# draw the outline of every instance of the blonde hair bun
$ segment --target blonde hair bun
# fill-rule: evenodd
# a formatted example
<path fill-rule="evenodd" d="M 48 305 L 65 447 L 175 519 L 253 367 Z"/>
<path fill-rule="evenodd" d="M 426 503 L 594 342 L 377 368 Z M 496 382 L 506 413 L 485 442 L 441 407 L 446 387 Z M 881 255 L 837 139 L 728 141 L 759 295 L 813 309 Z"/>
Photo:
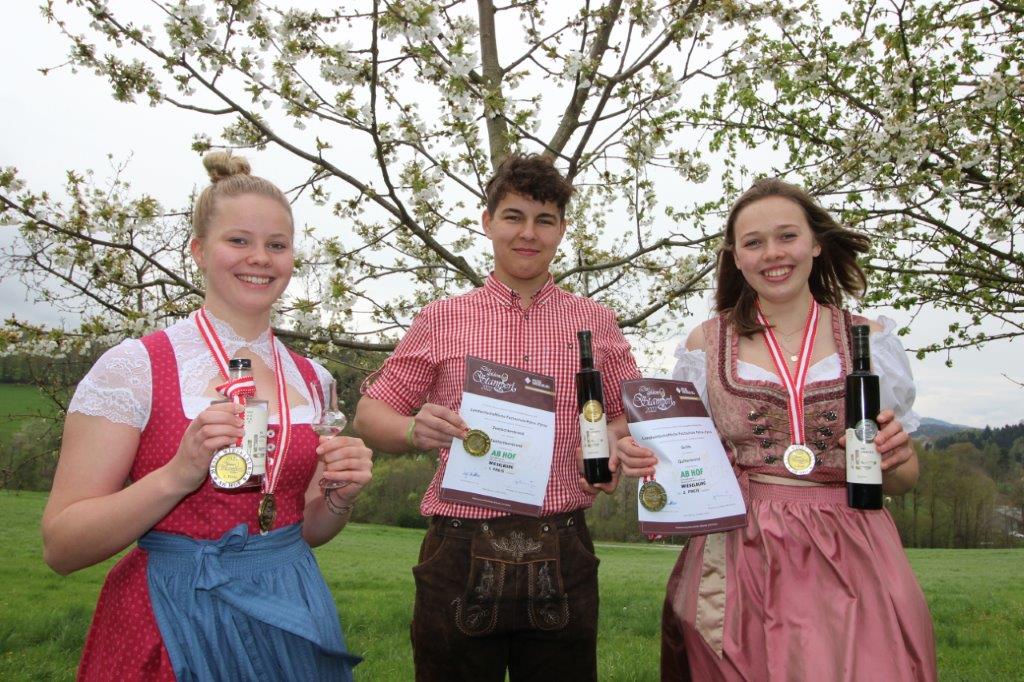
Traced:
<path fill-rule="evenodd" d="M 235 156 L 229 151 L 214 151 L 206 154 L 203 158 L 203 164 L 206 169 L 212 183 L 217 183 L 227 178 L 237 175 L 251 175 L 251 167 L 248 161 L 242 156 Z"/>
<path fill-rule="evenodd" d="M 265 179 L 251 174 L 250 164 L 244 157 L 232 155 L 230 151 L 216 151 L 205 154 L 203 161 L 212 183 L 205 187 L 196 198 L 193 208 L 193 231 L 196 238 L 202 238 L 206 235 L 209 224 L 214 214 L 217 200 L 251 194 L 266 197 L 278 202 L 285 209 L 291 221 L 292 215 L 291 206 L 287 198 L 277 186 Z"/>

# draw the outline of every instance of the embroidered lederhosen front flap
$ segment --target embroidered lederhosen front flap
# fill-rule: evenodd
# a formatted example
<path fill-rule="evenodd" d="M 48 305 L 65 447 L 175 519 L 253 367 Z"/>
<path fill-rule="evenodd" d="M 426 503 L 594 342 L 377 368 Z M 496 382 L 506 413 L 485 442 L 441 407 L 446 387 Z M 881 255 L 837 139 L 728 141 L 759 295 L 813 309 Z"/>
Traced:
<path fill-rule="evenodd" d="M 471 566 L 465 592 L 454 602 L 456 623 L 460 631 L 469 636 L 483 636 L 494 632 L 507 605 L 525 601 L 530 624 L 538 630 L 556 630 L 566 627 L 569 614 L 568 600 L 563 586 L 559 562 L 559 533 L 553 524 L 539 523 L 535 520 L 525 520 L 521 523 L 501 524 L 497 530 L 484 522 L 471 541 Z"/>

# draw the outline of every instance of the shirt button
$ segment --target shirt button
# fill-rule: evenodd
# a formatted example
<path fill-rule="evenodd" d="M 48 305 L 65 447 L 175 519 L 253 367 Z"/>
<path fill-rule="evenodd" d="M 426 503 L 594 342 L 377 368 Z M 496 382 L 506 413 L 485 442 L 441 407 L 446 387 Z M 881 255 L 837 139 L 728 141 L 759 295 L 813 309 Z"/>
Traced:
<path fill-rule="evenodd" d="M 529 356 L 528 354 L 524 354 L 522 357 L 522 361 L 524 362 L 528 362 L 529 360 Z"/>
<path fill-rule="evenodd" d="M 529 314 L 524 314 L 523 317 L 524 320 L 528 320 L 529 318 Z"/>

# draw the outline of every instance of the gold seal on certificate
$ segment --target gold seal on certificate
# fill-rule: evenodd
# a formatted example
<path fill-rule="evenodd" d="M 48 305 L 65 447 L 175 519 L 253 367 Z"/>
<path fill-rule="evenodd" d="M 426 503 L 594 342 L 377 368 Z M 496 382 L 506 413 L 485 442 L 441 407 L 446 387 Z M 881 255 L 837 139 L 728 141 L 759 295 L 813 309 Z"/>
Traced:
<path fill-rule="evenodd" d="M 491 450 L 491 439 L 484 431 L 477 429 L 472 429 L 468 431 L 463 439 L 463 447 L 468 454 L 478 457 L 485 455 Z"/>
<path fill-rule="evenodd" d="M 276 502 L 273 494 L 269 493 L 263 495 L 258 508 L 258 524 L 260 532 L 264 534 L 268 532 L 272 527 L 276 516 Z"/>
<path fill-rule="evenodd" d="M 601 402 L 594 400 L 590 400 L 585 403 L 581 409 L 581 413 L 585 420 L 589 422 L 596 422 L 600 420 L 603 414 L 603 410 Z"/>
<path fill-rule="evenodd" d="M 234 446 L 218 451 L 210 462 L 209 472 L 213 483 L 216 487 L 229 489 L 238 487 L 245 483 L 251 476 L 254 464 L 250 455 L 240 446 Z"/>
<path fill-rule="evenodd" d="M 787 470 L 795 475 L 803 476 L 811 472 L 815 465 L 815 457 L 813 453 L 806 445 L 798 444 L 793 444 L 786 449 L 783 455 L 783 462 Z"/>
<path fill-rule="evenodd" d="M 667 505 L 667 493 L 664 487 L 656 481 L 646 481 L 641 487 L 639 494 L 640 502 L 644 508 L 649 511 L 656 512 L 661 510 Z"/>

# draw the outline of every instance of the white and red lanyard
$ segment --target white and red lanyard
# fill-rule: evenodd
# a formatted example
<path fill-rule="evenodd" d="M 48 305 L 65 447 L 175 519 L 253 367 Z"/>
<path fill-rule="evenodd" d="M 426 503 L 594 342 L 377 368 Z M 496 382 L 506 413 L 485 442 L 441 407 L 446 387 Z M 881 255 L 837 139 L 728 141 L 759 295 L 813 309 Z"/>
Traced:
<path fill-rule="evenodd" d="M 806 438 L 804 420 L 803 394 L 814 345 L 819 314 L 819 304 L 812 298 L 794 373 L 790 375 L 783 351 L 761 310 L 759 303 L 757 305 L 757 320 L 764 328 L 763 337 L 770 355 L 788 395 L 788 410 L 790 425 L 791 441 L 795 446 L 804 444 Z"/>
<path fill-rule="evenodd" d="M 262 492 L 266 495 L 272 495 L 276 488 L 288 449 L 291 433 L 291 418 L 282 363 L 273 332 L 269 330 L 270 343 L 274 358 L 275 377 L 280 418 L 279 439 L 274 452 L 267 452 L 266 471 L 262 484 Z M 227 354 L 213 326 L 205 312 L 205 308 L 201 308 L 194 317 L 201 336 L 204 340 L 222 374 L 227 381 L 215 389 L 236 403 L 245 405 L 245 397 L 255 395 L 255 381 L 251 376 L 233 380 L 230 379 Z"/>

